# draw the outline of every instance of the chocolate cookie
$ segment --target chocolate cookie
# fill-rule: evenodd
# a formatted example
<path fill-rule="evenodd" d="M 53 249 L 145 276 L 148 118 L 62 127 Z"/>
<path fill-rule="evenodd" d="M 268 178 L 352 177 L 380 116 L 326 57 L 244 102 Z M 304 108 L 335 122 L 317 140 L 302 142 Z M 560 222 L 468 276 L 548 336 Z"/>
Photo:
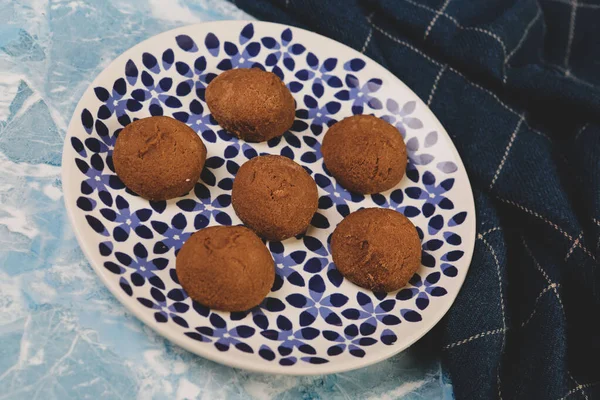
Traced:
<path fill-rule="evenodd" d="M 176 258 L 176 271 L 179 282 L 192 299 L 211 308 L 226 311 L 244 311 L 259 305 L 269 292 L 274 282 L 275 274 L 274 262 L 270 253 L 258 236 L 250 230 L 241 226 L 215 226 L 203 229 L 193 234 L 183 245 Z"/>
<path fill-rule="evenodd" d="M 250 142 L 262 142 L 281 135 L 292 126 L 295 116 L 295 105 L 294 100 L 289 90 L 281 80 L 273 73 L 263 71 L 257 68 L 250 69 L 233 69 L 224 72 L 211 81 L 206 90 L 206 102 L 213 116 L 222 127 L 240 138 Z"/>
<path fill-rule="evenodd" d="M 348 190 L 353 192 L 367 194 L 382 192 L 392 188 L 397 185 L 405 174 L 407 159 L 406 146 L 400 133 L 394 126 L 379 118 L 367 115 L 354 115 L 334 124 L 327 132 L 323 140 L 321 149 L 326 167 L 341 185 Z"/>
<path fill-rule="evenodd" d="M 348 215 L 336 228 L 332 236 L 331 243 L 332 258 L 338 270 L 348 279 L 358 285 L 374 291 L 390 292 L 403 288 L 420 266 L 421 260 L 421 243 L 417 232 L 410 220 L 400 213 L 391 209 L 375 208 L 368 208 L 359 210 Z"/>
<path fill-rule="evenodd" d="M 318 196 L 316 184 L 307 172 L 298 164 L 283 156 L 267 155 L 254 158 L 241 166 L 233 183 L 232 196 L 232 205 L 239 218 L 249 227 L 262 236 L 270 240 L 282 240 L 302 233 L 307 229 L 318 206 Z"/>
<path fill-rule="evenodd" d="M 170 117 L 156 116 L 134 121 L 125 127 L 120 133 L 116 141 L 113 154 L 114 167 L 118 176 L 129 189 L 143 197 L 150 200 L 164 200 L 174 198 L 185 194 L 191 190 L 199 179 L 206 157 L 206 148 L 199 136 L 187 125 Z"/>

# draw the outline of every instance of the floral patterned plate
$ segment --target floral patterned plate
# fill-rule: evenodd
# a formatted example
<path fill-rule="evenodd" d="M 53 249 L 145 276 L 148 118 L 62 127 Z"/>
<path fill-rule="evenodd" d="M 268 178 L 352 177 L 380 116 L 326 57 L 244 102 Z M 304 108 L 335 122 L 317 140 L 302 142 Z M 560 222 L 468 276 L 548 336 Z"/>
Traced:
<path fill-rule="evenodd" d="M 63 156 L 63 184 L 66 206 L 80 244 L 103 283 L 138 318 L 169 340 L 194 353 L 231 366 L 264 372 L 302 375 L 330 373 L 354 369 L 388 358 L 414 343 L 441 319 L 453 302 L 467 273 L 474 245 L 475 217 L 472 193 L 465 169 L 447 133 L 424 103 L 411 90 L 381 66 L 348 47 L 308 31 L 264 22 L 226 21 L 189 26 L 157 35 L 122 54 L 94 80 L 77 106 L 68 130 Z M 319 208 L 306 235 L 300 238 L 268 243 L 278 270 L 272 291 L 260 306 L 247 312 L 230 313 L 211 310 L 191 300 L 181 287 L 175 273 L 175 255 L 190 234 L 206 226 L 240 224 L 231 206 L 231 184 L 240 165 L 258 154 L 281 154 L 301 164 L 309 171 L 319 187 Z M 165 202 L 148 202 L 126 189 L 115 173 L 111 155 L 118 132 L 133 120 L 154 115 L 168 115 L 188 124 L 204 139 L 209 155 L 201 179 L 190 194 Z M 363 207 L 388 207 L 402 212 L 414 222 L 422 239 L 422 265 L 407 286 L 396 293 L 371 293 L 345 280 L 334 267 L 328 241 L 336 225 L 349 213 Z M 367 196 L 348 193 L 324 169 L 319 145 L 327 128 L 344 117 L 362 113 L 376 115 L 395 125 L 405 138 L 410 160 L 406 176 L 393 191 Z M 240 141 L 223 130 L 211 116 L 205 102 L 205 87 L 223 70 L 249 67 L 263 68 L 280 76 L 294 95 L 297 107 L 293 129 L 268 143 L 252 144 Z"/>

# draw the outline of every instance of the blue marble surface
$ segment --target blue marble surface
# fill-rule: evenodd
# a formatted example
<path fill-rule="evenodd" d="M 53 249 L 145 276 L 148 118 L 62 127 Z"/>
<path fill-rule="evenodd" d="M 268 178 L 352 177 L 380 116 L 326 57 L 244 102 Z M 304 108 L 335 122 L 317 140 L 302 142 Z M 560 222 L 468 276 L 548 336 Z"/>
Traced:
<path fill-rule="evenodd" d="M 174 27 L 210 20 L 252 18 L 223 0 L 167 1 L 154 0 L 102 1 L 66 0 L 0 0 L 0 399 L 162 399 L 243 399 L 247 398 L 268 399 L 401 399 L 452 398 L 451 387 L 443 377 L 438 357 L 418 345 L 384 362 L 354 372 L 318 377 L 269 376 L 228 368 L 186 352 L 160 337 L 127 312 L 112 296 L 96 276 L 78 246 L 68 222 L 63 203 L 60 176 L 60 160 L 65 132 L 75 105 L 90 82 L 119 54 L 142 40 Z"/>

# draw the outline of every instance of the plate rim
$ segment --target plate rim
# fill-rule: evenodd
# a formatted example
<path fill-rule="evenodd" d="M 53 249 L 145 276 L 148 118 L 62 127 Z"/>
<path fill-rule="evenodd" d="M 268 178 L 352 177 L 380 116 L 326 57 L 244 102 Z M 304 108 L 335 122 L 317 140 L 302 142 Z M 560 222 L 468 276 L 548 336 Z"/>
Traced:
<path fill-rule="evenodd" d="M 447 313 L 454 303 L 461 290 L 471 265 L 476 239 L 476 211 L 472 186 L 467 171 L 451 137 L 433 112 L 418 95 L 399 78 L 380 64 L 366 55 L 347 45 L 315 32 L 294 26 L 266 21 L 241 19 L 243 20 L 232 20 L 208 21 L 183 26 L 159 33 L 148 38 L 123 51 L 99 72 L 83 92 L 74 110 L 65 134 L 61 162 L 61 183 L 63 191 L 63 199 L 70 224 L 79 245 L 91 267 L 111 294 L 134 316 L 159 335 L 180 347 L 196 355 L 220 364 L 257 373 L 296 376 L 311 376 L 346 372 L 366 367 L 378 363 L 394 356 L 407 349 L 433 329 Z M 465 208 L 473 214 L 467 229 L 473 232 L 473 238 L 464 247 L 466 270 L 458 283 L 456 292 L 447 297 L 448 301 L 442 304 L 439 309 L 423 328 L 414 332 L 400 345 L 390 346 L 391 352 L 383 352 L 358 365 L 345 366 L 345 364 L 335 363 L 312 365 L 308 368 L 299 370 L 282 367 L 277 364 L 256 367 L 254 363 L 226 355 L 219 357 L 209 352 L 205 352 L 201 346 L 195 346 L 191 339 L 186 341 L 184 336 L 176 334 L 168 325 L 157 324 L 148 313 L 139 312 L 129 297 L 110 282 L 99 266 L 94 261 L 92 254 L 92 247 L 88 242 L 83 240 L 84 234 L 76 222 L 75 212 L 76 208 L 75 199 L 64 194 L 73 192 L 73 187 L 67 178 L 70 172 L 66 167 L 70 133 L 79 122 L 78 116 L 82 109 L 85 94 L 96 85 L 103 73 L 126 58 L 128 53 L 160 37 L 174 36 L 178 33 L 198 29 L 208 30 L 210 25 L 238 25 L 242 27 L 250 23 L 282 28 L 290 28 L 314 35 L 328 44 L 344 47 L 354 53 L 358 54 L 381 68 L 388 79 L 393 79 L 414 95 L 418 106 L 426 108 L 431 115 L 435 130 L 445 134 L 450 140 L 449 150 L 464 173 L 469 190 L 468 203 Z"/>

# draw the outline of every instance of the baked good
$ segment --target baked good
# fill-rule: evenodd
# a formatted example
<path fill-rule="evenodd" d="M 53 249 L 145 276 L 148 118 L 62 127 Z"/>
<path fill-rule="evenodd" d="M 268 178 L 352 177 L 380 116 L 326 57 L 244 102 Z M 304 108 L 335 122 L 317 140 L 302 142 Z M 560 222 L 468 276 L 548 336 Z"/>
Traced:
<path fill-rule="evenodd" d="M 169 117 L 161 116 L 155 116 L 135 121 L 126 126 L 120 133 L 116 141 L 113 154 L 113 160 L 116 173 L 126 186 L 134 192 L 149 200 L 165 200 L 184 195 L 192 189 L 199 178 L 206 159 L 206 148 L 201 139 L 188 125 Z"/>
<path fill-rule="evenodd" d="M 281 80 L 275 74 L 256 68 L 249 69 L 233 69 L 224 72 L 211 81 L 206 90 L 206 101 L 212 115 L 223 128 L 244 140 L 251 142 L 262 142 L 281 135 L 292 126 L 295 116 L 295 105 L 294 100 L 289 90 Z"/>
<path fill-rule="evenodd" d="M 421 242 L 415 227 L 404 215 L 394 210 L 381 208 L 365 208 L 349 214 L 336 228 L 332 236 L 331 243 L 332 258 L 339 272 L 352 282 L 360 286 L 374 291 L 389 292 L 397 290 L 404 287 L 420 266 L 421 260 Z"/>
<path fill-rule="evenodd" d="M 367 194 L 382 192 L 392 188 L 397 185 L 405 174 L 407 162 L 407 153 L 405 144 L 399 131 L 389 123 L 379 118 L 368 115 L 356 115 L 344 119 L 334 124 L 326 133 L 321 148 L 325 165 L 329 171 L 343 187 L 352 192 Z"/>
<path fill-rule="evenodd" d="M 318 206 L 318 194 L 316 184 L 309 174 L 299 165 L 286 157 L 274 155 L 266 155 L 253 158 L 241 166 L 234 181 L 232 191 L 232 205 L 239 218 L 250 228 L 266 239 L 273 240 L 282 240 L 303 233 L 307 229 Z"/>
<path fill-rule="evenodd" d="M 241 226 L 215 226 L 202 229 L 193 234 L 183 245 L 176 258 L 176 271 L 179 282 L 191 298 L 211 308 L 226 311 L 244 311 L 259 305 L 270 291 L 275 277 L 275 268 L 272 256 L 258 236 L 250 230 Z"/>

